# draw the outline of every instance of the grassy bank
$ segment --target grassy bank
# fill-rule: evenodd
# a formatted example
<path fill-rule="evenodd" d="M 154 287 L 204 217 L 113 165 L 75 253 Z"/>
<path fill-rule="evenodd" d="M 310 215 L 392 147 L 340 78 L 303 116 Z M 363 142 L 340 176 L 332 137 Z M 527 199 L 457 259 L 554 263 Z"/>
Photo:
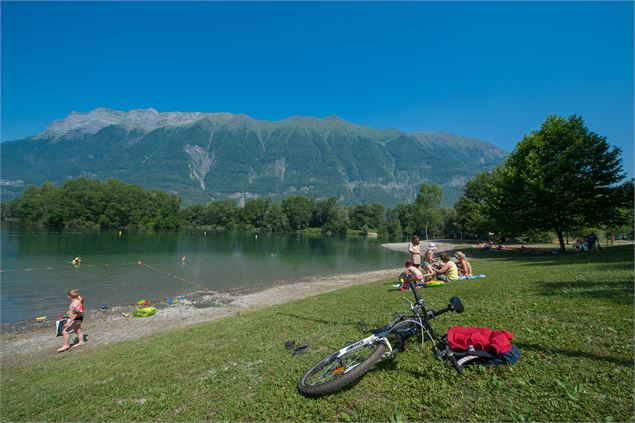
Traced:
<path fill-rule="evenodd" d="M 510 251 L 472 252 L 475 271 L 489 277 L 421 291 L 429 307 L 443 307 L 451 295 L 460 295 L 467 309 L 462 315 L 446 314 L 434 322 L 439 333 L 452 325 L 474 325 L 514 331 L 523 358 L 514 366 L 471 366 L 460 376 L 431 357 L 429 346 L 413 345 L 394 361 L 380 365 L 349 390 L 321 399 L 307 399 L 297 394 L 296 383 L 301 374 L 324 355 L 361 336 L 355 324 L 362 318 L 370 325 L 384 325 L 395 311 L 406 310 L 400 300 L 402 293 L 390 289 L 390 281 L 375 282 L 178 331 L 97 350 L 60 354 L 42 362 L 2 368 L 1 411 L 3 421 L 104 421 L 174 421 L 195 420 L 274 421 L 633 421 L 634 394 L 633 369 L 633 247 L 608 248 L 596 255 L 536 256 Z M 304 355 L 294 355 L 284 348 L 285 339 L 312 345 Z"/>

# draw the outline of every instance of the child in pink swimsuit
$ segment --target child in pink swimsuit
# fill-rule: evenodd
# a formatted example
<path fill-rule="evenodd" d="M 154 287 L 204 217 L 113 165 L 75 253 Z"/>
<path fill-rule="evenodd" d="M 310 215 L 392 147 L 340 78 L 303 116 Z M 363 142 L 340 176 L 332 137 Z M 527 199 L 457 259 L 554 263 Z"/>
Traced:
<path fill-rule="evenodd" d="M 403 274 L 404 274 L 403 282 L 401 287 L 401 291 L 405 291 L 408 289 L 407 282 L 410 278 L 414 278 L 417 284 L 425 284 L 427 276 L 428 277 L 434 276 L 431 274 L 423 274 L 419 268 L 415 267 L 412 260 L 407 260 L 404 265 L 406 270 Z"/>
<path fill-rule="evenodd" d="M 78 338 L 78 343 L 72 346 L 75 347 L 84 345 L 83 332 L 81 329 L 81 325 L 83 321 L 84 307 L 84 299 L 80 294 L 78 289 L 72 289 L 67 292 L 67 297 L 71 302 L 67 313 L 68 317 L 68 321 L 64 324 L 64 328 L 62 332 L 64 343 L 56 352 L 63 352 L 69 350 L 71 347 L 70 342 L 70 332 L 74 330 Z"/>

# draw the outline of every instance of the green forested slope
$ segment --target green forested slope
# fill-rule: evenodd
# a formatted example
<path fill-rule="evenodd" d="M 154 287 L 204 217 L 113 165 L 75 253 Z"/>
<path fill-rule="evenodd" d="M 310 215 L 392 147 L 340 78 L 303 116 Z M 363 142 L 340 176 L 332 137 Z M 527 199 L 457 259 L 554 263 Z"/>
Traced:
<path fill-rule="evenodd" d="M 466 179 L 501 162 L 505 152 L 483 141 L 441 133 L 406 134 L 397 130 L 379 130 L 352 124 L 335 117 L 320 119 L 305 117 L 294 117 L 276 122 L 254 120 L 244 115 L 224 115 L 222 120 L 206 117 L 185 125 L 160 126 L 150 131 L 123 125 L 106 126 L 94 133 L 70 132 L 61 136 L 49 136 L 46 131 L 40 136 L 2 144 L 2 195 L 4 201 L 20 194 L 28 184 L 39 184 L 48 181 L 59 184 L 71 178 L 83 176 L 105 180 L 110 177 L 152 188 L 180 194 L 184 205 L 224 198 L 243 200 L 256 197 L 283 198 L 294 194 L 321 199 L 336 194 L 344 204 L 379 202 L 389 206 L 413 199 L 421 182 L 440 184 L 445 190 L 445 204 L 452 204 Z"/>

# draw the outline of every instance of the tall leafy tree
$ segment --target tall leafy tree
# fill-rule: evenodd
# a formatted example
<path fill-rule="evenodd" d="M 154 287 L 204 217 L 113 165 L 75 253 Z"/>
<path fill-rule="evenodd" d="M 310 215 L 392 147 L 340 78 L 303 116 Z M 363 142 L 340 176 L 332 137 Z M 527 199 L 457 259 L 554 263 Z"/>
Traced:
<path fill-rule="evenodd" d="M 257 228 L 264 227 L 264 218 L 268 209 L 271 204 L 271 199 L 248 199 L 245 203 L 243 208 L 239 210 L 238 215 L 240 222 L 244 224 L 250 224 Z"/>
<path fill-rule="evenodd" d="M 440 231 L 443 223 L 443 210 L 440 205 L 443 198 L 443 190 L 439 185 L 422 183 L 415 200 L 417 223 L 422 226 L 423 232 L 425 239 L 429 239 L 429 233 L 431 230 Z"/>
<path fill-rule="evenodd" d="M 314 206 L 314 201 L 300 196 L 292 196 L 283 200 L 281 204 L 282 209 L 288 219 L 290 227 L 295 230 L 303 229 L 309 226 Z"/>
<path fill-rule="evenodd" d="M 282 207 L 275 203 L 270 206 L 265 215 L 263 223 L 265 228 L 271 231 L 276 232 L 283 232 L 288 231 L 290 227 L 288 219 L 284 212 L 283 213 Z"/>
<path fill-rule="evenodd" d="M 606 138 L 587 129 L 581 117 L 573 115 L 567 119 L 557 116 L 549 116 L 538 130 L 524 137 L 507 159 L 502 170 L 503 174 L 496 187 L 500 192 L 497 204 L 492 204 L 494 212 L 503 211 L 500 221 L 512 225 L 515 231 L 532 230 L 549 230 L 555 232 L 559 240 L 561 251 L 565 250 L 564 235 L 566 231 L 585 226 L 597 226 L 610 223 L 616 216 L 616 209 L 625 206 L 624 195 L 617 184 L 623 179 L 620 149 L 608 145 Z"/>
<path fill-rule="evenodd" d="M 468 181 L 463 189 L 463 193 L 459 198 L 454 207 L 455 220 L 460 229 L 474 236 L 486 238 L 488 233 L 495 230 L 499 231 L 500 223 L 494 218 L 498 216 L 500 220 L 504 220 L 502 213 L 496 213 L 493 206 L 498 203 L 500 191 L 498 182 L 501 177 L 500 169 L 492 172 L 484 172 L 476 176 Z"/>
<path fill-rule="evenodd" d="M 235 221 L 239 209 L 237 207 L 235 201 L 228 199 L 224 199 L 212 203 L 207 206 L 206 209 L 208 224 L 227 228 L 231 226 Z"/>
<path fill-rule="evenodd" d="M 324 200 L 316 201 L 315 206 L 312 213 L 311 222 L 311 227 L 323 227 L 329 222 L 333 222 L 337 220 L 338 214 L 337 197 L 332 196 Z"/>
<path fill-rule="evenodd" d="M 614 242 L 616 235 L 624 236 L 633 239 L 634 225 L 634 221 L 635 191 L 634 182 L 632 179 L 624 183 L 619 187 L 620 193 L 624 207 L 618 207 L 614 209 L 615 214 L 609 223 L 604 225 L 608 237 Z"/>
<path fill-rule="evenodd" d="M 403 234 L 411 235 L 419 231 L 420 227 L 417 222 L 417 218 L 416 213 L 417 208 L 415 204 L 399 204 L 387 214 L 389 214 L 388 220 L 392 221 L 396 219 L 399 221 L 399 225 Z"/>
<path fill-rule="evenodd" d="M 368 228 L 377 229 L 384 226 L 385 222 L 385 209 L 383 205 L 379 204 L 367 204 L 363 205 L 358 205 L 351 208 L 349 212 L 349 216 L 351 227 L 354 229 L 361 229 L 365 226 Z"/>

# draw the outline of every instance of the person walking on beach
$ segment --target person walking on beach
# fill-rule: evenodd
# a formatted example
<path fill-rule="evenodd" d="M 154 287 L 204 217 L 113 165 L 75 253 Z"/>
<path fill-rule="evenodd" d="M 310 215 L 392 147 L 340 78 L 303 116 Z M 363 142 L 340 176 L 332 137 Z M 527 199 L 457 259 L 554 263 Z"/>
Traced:
<path fill-rule="evenodd" d="M 70 332 L 74 330 L 78 338 L 78 343 L 72 346 L 75 347 L 84 345 L 83 332 L 81 328 L 84 312 L 84 299 L 80 294 L 79 289 L 73 288 L 67 292 L 67 297 L 70 301 L 69 309 L 67 313 L 68 319 L 64 326 L 62 333 L 64 344 L 56 352 L 63 352 L 68 350 L 71 348 L 70 341 Z"/>
<path fill-rule="evenodd" d="M 411 241 L 408 246 L 408 250 L 411 256 L 411 261 L 412 259 L 413 265 L 417 268 L 419 268 L 421 264 L 421 257 L 420 240 L 417 235 L 413 235 Z"/>

